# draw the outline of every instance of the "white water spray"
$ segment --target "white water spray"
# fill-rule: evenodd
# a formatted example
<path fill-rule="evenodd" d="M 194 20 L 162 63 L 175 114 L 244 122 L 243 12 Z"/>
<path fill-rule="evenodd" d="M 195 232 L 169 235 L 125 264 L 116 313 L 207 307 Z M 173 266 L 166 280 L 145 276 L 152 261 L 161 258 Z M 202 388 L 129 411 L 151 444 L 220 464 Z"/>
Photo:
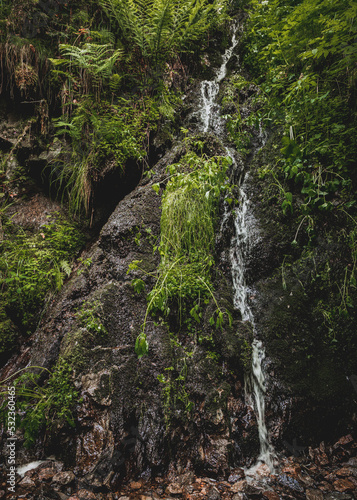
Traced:
<path fill-rule="evenodd" d="M 250 246 L 254 239 L 258 238 L 256 231 L 255 219 L 250 210 L 250 202 L 244 190 L 247 177 L 240 189 L 240 195 L 241 201 L 236 211 L 235 226 L 235 236 L 232 242 L 230 257 L 231 257 L 233 286 L 234 292 L 234 305 L 241 312 L 242 320 L 251 322 L 253 329 L 255 335 L 255 325 L 253 313 L 249 304 L 249 295 L 254 295 L 254 292 L 247 287 L 246 280 L 246 262 L 249 255 Z M 252 346 L 252 370 L 250 374 L 246 376 L 245 387 L 248 394 L 247 403 L 254 407 L 257 418 L 259 439 L 260 443 L 260 453 L 258 459 L 258 463 L 246 473 L 253 476 L 257 468 L 261 463 L 265 463 L 273 473 L 274 467 L 273 461 L 274 457 L 274 451 L 268 439 L 268 433 L 265 422 L 265 378 L 262 366 L 262 363 L 265 357 L 265 352 L 261 341 L 254 339 Z"/>
<path fill-rule="evenodd" d="M 255 338 L 256 334 L 254 316 L 249 304 L 249 296 L 254 295 L 254 291 L 248 288 L 246 282 L 246 264 L 249 254 L 251 244 L 259 237 L 257 233 L 255 219 L 250 209 L 250 202 L 245 191 L 245 186 L 248 179 L 248 175 L 246 175 L 245 181 L 240 187 L 240 204 L 236 210 L 235 227 L 235 236 L 232 242 L 230 257 L 231 261 L 234 296 L 234 305 L 241 312 L 242 320 L 251 322 Z M 275 455 L 274 450 L 269 441 L 267 428 L 265 421 L 265 376 L 263 370 L 262 363 L 265 357 L 265 351 L 261 341 L 255 339 L 252 344 L 252 370 L 250 374 L 246 376 L 245 384 L 246 394 L 248 392 L 247 403 L 254 407 L 257 419 L 260 445 L 260 452 L 257 464 L 248 471 L 246 471 L 246 475 L 254 475 L 258 467 L 263 463 L 267 465 L 272 473 L 274 470 L 274 459 Z"/>
<path fill-rule="evenodd" d="M 219 107 L 216 102 L 216 100 L 220 86 L 220 82 L 224 79 L 227 73 L 227 64 L 231 58 L 234 50 L 239 40 L 237 37 L 237 26 L 233 26 L 233 32 L 231 46 L 227 49 L 222 57 L 222 63 L 216 72 L 214 79 L 210 81 L 206 80 L 201 83 L 201 104 L 199 112 L 201 121 L 203 125 L 203 132 L 207 132 L 210 126 L 215 128 L 219 128 L 221 116 L 220 118 Z"/>

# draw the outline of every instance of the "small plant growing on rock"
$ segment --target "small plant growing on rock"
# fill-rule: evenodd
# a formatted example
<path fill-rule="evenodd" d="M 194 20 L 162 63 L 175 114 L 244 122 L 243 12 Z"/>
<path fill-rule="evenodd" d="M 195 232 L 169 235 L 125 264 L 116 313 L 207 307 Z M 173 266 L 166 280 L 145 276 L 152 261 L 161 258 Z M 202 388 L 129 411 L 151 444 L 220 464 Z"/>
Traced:
<path fill-rule="evenodd" d="M 100 306 L 99 302 L 95 302 L 91 303 L 85 302 L 82 307 L 78 314 L 79 319 L 83 327 L 85 327 L 89 332 L 98 334 L 103 335 L 107 335 L 107 330 L 103 324 L 100 318 Z"/>
<path fill-rule="evenodd" d="M 42 428 L 50 431 L 55 428 L 68 424 L 73 427 L 75 424 L 73 412 L 73 408 L 77 401 L 78 393 L 74 387 L 72 377 L 72 369 L 68 363 L 60 358 L 52 371 L 42 367 L 29 367 L 26 371 L 22 370 L 22 374 L 12 383 L 15 387 L 16 395 L 17 419 L 16 426 L 24 431 L 24 446 L 29 447 L 34 445 L 39 432 Z M 0 386 L 0 396 L 6 396 L 8 388 L 8 379 L 3 381 Z M 0 408 L 0 413 L 3 419 L 6 420 L 7 413 L 7 400 L 5 399 Z M 46 371 L 49 376 L 46 382 L 42 385 L 39 384 L 39 380 Z M 27 371 L 31 369 L 41 370 L 36 373 Z"/>
<path fill-rule="evenodd" d="M 211 319 L 210 324 L 222 329 L 224 317 L 231 323 L 231 318 L 228 312 L 221 309 L 214 296 L 210 272 L 213 263 L 214 231 L 220 194 L 231 190 L 225 175 L 231 160 L 225 157 L 216 157 L 208 158 L 204 155 L 199 156 L 189 151 L 179 163 L 168 167 L 170 178 L 162 197 L 161 240 L 159 248 L 161 260 L 154 288 L 148 295 L 148 305 L 141 332 L 136 341 L 135 348 L 137 354 L 140 358 L 148 352 L 148 345 L 145 331 L 149 314 L 158 315 L 164 318 L 168 318 L 172 309 L 177 309 L 180 323 L 184 322 L 187 317 L 192 318 L 199 323 L 202 317 L 201 309 L 212 297 L 217 307 L 216 312 Z M 135 278 L 133 285 L 138 292 L 142 287 L 142 280 Z M 129 270 L 138 269 L 138 260 L 130 265 Z"/>

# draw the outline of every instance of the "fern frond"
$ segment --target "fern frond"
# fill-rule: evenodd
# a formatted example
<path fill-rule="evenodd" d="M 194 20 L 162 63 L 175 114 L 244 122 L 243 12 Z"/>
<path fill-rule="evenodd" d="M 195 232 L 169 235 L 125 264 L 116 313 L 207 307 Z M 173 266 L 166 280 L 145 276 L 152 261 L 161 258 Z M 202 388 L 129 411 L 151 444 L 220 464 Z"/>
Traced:
<path fill-rule="evenodd" d="M 165 43 L 170 35 L 170 31 L 172 26 L 173 14 L 174 0 L 159 0 L 154 3 L 152 11 L 151 22 L 153 30 L 154 36 L 152 42 L 152 47 L 153 53 L 155 53 L 157 58 L 160 54 L 164 54 L 166 51 Z"/>
<path fill-rule="evenodd" d="M 72 268 L 71 264 L 67 261 L 64 260 L 60 261 L 60 266 L 61 270 L 65 273 L 67 277 L 71 274 Z"/>

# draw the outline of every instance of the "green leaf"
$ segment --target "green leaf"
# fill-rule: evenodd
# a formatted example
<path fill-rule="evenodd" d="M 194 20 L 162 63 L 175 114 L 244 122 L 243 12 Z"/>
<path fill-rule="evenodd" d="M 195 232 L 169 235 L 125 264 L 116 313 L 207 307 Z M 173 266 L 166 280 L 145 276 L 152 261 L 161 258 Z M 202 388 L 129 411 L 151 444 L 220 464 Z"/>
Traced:
<path fill-rule="evenodd" d="M 138 264 L 139 264 L 143 261 L 141 260 L 135 260 L 133 261 L 129 264 L 127 273 L 126 273 L 127 275 L 130 271 L 134 270 L 137 270 L 138 268 Z"/>
<path fill-rule="evenodd" d="M 146 334 L 140 334 L 137 338 L 135 344 L 135 351 L 139 359 L 141 358 L 148 353 L 148 344 L 146 336 Z"/>
<path fill-rule="evenodd" d="M 145 284 L 143 280 L 139 278 L 132 280 L 132 285 L 136 293 L 141 293 L 145 288 Z"/>
<path fill-rule="evenodd" d="M 197 309 L 195 305 L 190 311 L 190 315 L 199 323 L 200 322 L 200 318 L 198 314 L 197 313 Z"/>

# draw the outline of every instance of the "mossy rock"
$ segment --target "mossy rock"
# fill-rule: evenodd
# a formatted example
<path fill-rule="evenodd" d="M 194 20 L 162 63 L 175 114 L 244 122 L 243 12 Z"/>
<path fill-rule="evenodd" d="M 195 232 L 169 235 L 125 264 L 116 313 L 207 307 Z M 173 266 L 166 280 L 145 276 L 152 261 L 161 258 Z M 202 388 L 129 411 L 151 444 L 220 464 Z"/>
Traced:
<path fill-rule="evenodd" d="M 91 354 L 90 347 L 93 346 L 94 335 L 86 330 L 85 328 L 80 328 L 80 329 L 72 331 L 65 336 L 61 348 L 61 357 L 70 364 L 75 372 L 80 372 L 90 365 Z"/>

